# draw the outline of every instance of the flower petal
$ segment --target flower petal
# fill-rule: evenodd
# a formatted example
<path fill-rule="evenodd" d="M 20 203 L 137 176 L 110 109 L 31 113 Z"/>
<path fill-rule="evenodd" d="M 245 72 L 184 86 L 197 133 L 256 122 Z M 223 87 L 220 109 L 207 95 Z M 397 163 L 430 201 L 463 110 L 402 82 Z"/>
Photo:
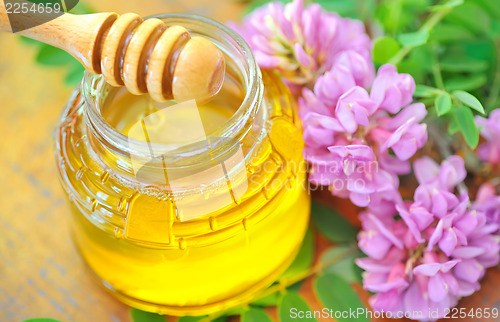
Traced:
<path fill-rule="evenodd" d="M 465 259 L 456 265 L 453 271 L 456 277 L 460 279 L 469 283 L 474 283 L 478 281 L 484 270 L 483 266 L 478 263 L 475 259 Z"/>
<path fill-rule="evenodd" d="M 437 302 L 441 301 L 442 300 L 447 296 L 448 292 L 448 288 L 442 277 L 442 274 L 437 274 L 431 277 L 430 277 L 428 285 L 428 291 L 429 297 L 432 301 Z"/>

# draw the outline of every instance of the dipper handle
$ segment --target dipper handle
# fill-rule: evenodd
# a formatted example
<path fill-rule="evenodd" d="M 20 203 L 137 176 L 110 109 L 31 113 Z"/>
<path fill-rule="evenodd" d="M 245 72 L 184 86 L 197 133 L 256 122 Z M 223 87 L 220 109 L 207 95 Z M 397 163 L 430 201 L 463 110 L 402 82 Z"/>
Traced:
<path fill-rule="evenodd" d="M 43 14 L 29 12 L 16 14 L 17 23 L 24 20 L 32 25 L 39 20 L 41 24 L 18 33 L 65 50 L 81 62 L 89 72 L 103 75 L 107 82 L 114 86 L 125 86 L 132 93 L 138 95 L 148 93 L 156 101 L 165 101 L 173 99 L 180 101 L 195 99 L 201 101 L 209 99 L 217 94 L 222 86 L 225 72 L 225 63 L 224 56 L 217 46 L 204 37 L 192 37 L 184 27 L 178 26 L 167 27 L 163 21 L 155 18 L 144 20 L 137 14 L 129 13 L 120 16 L 115 13 L 100 13 L 84 15 L 75 15 L 66 13 L 43 24 Z M 9 20 L 4 3 L 0 0 L 0 31 L 11 31 Z"/>

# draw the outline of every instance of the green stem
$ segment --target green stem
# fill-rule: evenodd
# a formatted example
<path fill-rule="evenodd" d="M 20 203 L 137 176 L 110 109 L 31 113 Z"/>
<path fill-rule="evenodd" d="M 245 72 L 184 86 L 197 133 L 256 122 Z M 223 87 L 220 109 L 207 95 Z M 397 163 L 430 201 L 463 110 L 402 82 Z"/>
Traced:
<path fill-rule="evenodd" d="M 445 88 L 440 66 L 439 61 L 437 57 L 436 50 L 436 46 L 434 45 L 433 44 L 432 49 L 433 57 L 434 61 L 432 65 L 432 73 L 437 87 L 445 92 Z"/>
<path fill-rule="evenodd" d="M 390 29 L 392 30 L 388 30 L 394 35 L 396 33 L 400 19 L 402 10 L 403 1 L 399 0 L 391 0 L 390 9 L 391 22 Z"/>
<path fill-rule="evenodd" d="M 419 32 L 427 31 L 428 32 L 434 28 L 451 10 L 452 8 L 447 7 L 443 7 L 438 10 L 432 13 L 426 21 L 418 31 Z M 394 65 L 396 65 L 410 53 L 412 49 L 416 47 L 416 46 L 407 45 L 402 47 L 389 62 Z"/>
<path fill-rule="evenodd" d="M 252 300 L 250 301 L 251 303 L 266 297 L 275 293 L 285 292 L 287 288 L 295 284 L 312 276 L 318 275 L 322 273 L 325 269 L 334 264 L 346 258 L 351 255 L 356 254 L 358 250 L 357 245 L 353 244 L 353 245 L 344 251 L 328 260 L 329 261 L 320 261 L 309 269 L 291 278 L 284 280 L 285 279 L 279 280 L 279 283 L 272 286 L 256 294 Z M 222 316 L 224 316 L 225 311 L 221 311 L 210 315 L 207 317 L 200 320 L 200 322 L 209 322 Z"/>

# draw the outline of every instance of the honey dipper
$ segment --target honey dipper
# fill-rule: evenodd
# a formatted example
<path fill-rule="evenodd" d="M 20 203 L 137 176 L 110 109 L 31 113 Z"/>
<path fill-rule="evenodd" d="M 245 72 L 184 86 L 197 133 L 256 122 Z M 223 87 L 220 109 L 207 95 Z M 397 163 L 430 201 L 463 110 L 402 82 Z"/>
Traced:
<path fill-rule="evenodd" d="M 27 24 L 36 26 L 18 33 L 65 50 L 80 61 L 89 72 L 103 75 L 107 82 L 114 86 L 125 86 L 132 94 L 142 94 L 149 93 L 153 99 L 160 102 L 173 99 L 183 101 L 191 99 L 206 100 L 216 95 L 222 86 L 225 70 L 224 54 L 211 42 L 204 37 L 192 37 L 184 27 L 178 26 L 167 27 L 164 22 L 155 18 L 144 20 L 137 14 L 131 13 L 120 15 L 113 13 L 102 13 L 83 15 L 64 14 L 50 21 L 42 14 L 29 12 L 19 13 L 15 18 L 22 23 L 24 18 Z M 0 0 L 0 31 L 12 31 L 4 2 Z"/>

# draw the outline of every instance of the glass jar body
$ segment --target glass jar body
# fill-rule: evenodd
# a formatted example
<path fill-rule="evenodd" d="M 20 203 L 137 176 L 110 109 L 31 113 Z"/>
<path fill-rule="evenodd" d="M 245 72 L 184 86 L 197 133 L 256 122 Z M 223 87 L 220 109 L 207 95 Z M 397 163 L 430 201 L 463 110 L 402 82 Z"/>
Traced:
<path fill-rule="evenodd" d="M 223 209 L 182 223 L 176 215 L 176 203 L 157 187 L 149 186 L 138 188 L 110 165 L 123 163 L 119 156 L 110 156 L 89 127 L 84 116 L 87 103 L 79 91 L 75 92 L 61 118 L 56 137 L 56 157 L 60 180 L 69 198 L 73 220 L 73 234 L 76 245 L 89 267 L 112 293 L 125 303 L 144 310 L 173 315 L 199 315 L 208 314 L 251 301 L 255 294 L 275 281 L 291 262 L 298 251 L 307 228 L 310 204 L 302 155 L 302 141 L 299 121 L 291 95 L 278 77 L 271 72 L 263 72 L 264 92 L 258 113 L 249 132 L 241 142 L 245 158 L 248 187 L 245 194 Z M 153 238 L 155 243 L 148 243 L 130 234 L 130 226 L 138 216 L 150 221 L 149 231 L 138 232 Z M 154 225 L 159 213 L 166 218 L 166 228 L 158 229 L 162 224 Z"/>

